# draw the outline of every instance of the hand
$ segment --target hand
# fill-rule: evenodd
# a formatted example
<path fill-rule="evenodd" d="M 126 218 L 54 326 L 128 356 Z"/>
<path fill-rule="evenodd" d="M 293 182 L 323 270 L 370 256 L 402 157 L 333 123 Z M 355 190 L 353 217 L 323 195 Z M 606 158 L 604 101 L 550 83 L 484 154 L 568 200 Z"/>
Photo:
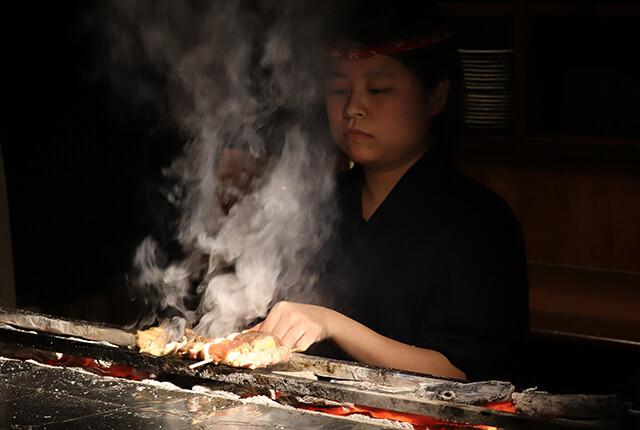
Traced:
<path fill-rule="evenodd" d="M 267 160 L 265 156 L 255 156 L 246 151 L 239 149 L 225 148 L 220 155 L 218 160 L 216 176 L 218 183 L 216 190 L 218 201 L 225 214 L 227 214 L 233 205 L 239 201 L 242 197 L 250 192 L 252 188 L 254 179 L 260 176 L 266 164 Z"/>
<path fill-rule="evenodd" d="M 256 325 L 252 329 L 272 334 L 279 338 L 284 345 L 296 351 L 305 351 L 313 344 L 331 337 L 331 324 L 337 313 L 327 308 L 319 306 L 289 302 L 280 301 L 271 310 L 264 321 Z"/>

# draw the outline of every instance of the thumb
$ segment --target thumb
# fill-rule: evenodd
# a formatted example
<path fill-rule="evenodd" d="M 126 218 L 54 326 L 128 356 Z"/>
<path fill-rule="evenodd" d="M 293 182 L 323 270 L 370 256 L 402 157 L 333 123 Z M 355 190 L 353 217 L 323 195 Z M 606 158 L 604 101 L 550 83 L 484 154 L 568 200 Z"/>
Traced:
<path fill-rule="evenodd" d="M 262 326 L 263 322 L 261 322 L 248 329 L 248 331 L 260 331 L 260 330 Z"/>

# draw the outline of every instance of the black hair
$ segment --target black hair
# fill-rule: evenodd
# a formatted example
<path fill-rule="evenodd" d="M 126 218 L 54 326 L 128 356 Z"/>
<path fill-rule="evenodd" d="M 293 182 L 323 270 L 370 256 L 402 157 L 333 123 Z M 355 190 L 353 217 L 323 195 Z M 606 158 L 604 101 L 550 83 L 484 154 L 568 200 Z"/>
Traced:
<path fill-rule="evenodd" d="M 369 47 L 410 39 L 428 36 L 438 31 L 446 30 L 446 23 L 437 2 L 428 0 L 415 1 L 407 0 L 353 0 L 335 8 L 331 31 L 327 34 L 326 43 L 330 46 L 335 46 L 344 41 L 354 42 Z M 453 150 L 459 144 L 463 112 L 463 85 L 462 74 L 457 52 L 455 34 L 430 46 L 391 55 L 416 74 L 426 94 L 434 90 L 440 80 L 447 80 L 451 83 L 447 102 L 442 112 L 433 119 L 432 132 L 432 144 L 448 158 Z"/>

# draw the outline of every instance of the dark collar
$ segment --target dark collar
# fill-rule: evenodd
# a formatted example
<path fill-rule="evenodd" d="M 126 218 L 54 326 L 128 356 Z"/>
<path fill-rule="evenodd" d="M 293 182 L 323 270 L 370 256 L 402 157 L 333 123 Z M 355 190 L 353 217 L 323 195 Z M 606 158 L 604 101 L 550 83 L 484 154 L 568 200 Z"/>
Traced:
<path fill-rule="evenodd" d="M 354 217 L 371 226 L 381 224 L 385 225 L 397 218 L 406 215 L 405 211 L 410 210 L 410 206 L 415 202 L 422 201 L 426 195 L 440 195 L 437 191 L 443 188 L 443 180 L 450 167 L 447 158 L 443 156 L 442 151 L 435 145 L 410 167 L 407 172 L 403 175 L 380 206 L 368 221 L 362 220 L 361 193 L 364 174 L 361 166 L 356 165 L 339 179 L 339 186 L 341 193 L 341 203 L 347 216 Z"/>

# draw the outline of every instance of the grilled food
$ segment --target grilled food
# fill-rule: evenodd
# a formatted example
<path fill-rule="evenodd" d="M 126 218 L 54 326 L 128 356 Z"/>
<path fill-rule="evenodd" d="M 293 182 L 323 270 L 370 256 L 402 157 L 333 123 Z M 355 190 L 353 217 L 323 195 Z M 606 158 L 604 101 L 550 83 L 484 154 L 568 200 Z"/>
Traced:
<path fill-rule="evenodd" d="M 208 339 L 197 335 L 191 330 L 187 329 L 182 337 L 174 341 L 169 341 L 169 332 L 162 326 L 158 326 L 137 332 L 137 344 L 140 351 L 146 353 L 157 356 L 164 356 L 172 353 L 182 357 L 187 357 L 194 360 L 202 360 L 216 364 L 220 363 L 232 366 L 254 368 L 263 367 L 281 362 L 288 359 L 290 352 L 288 347 L 281 345 L 280 341 L 274 336 L 266 333 L 251 331 L 246 331 L 239 333 L 233 333 L 223 338 Z"/>

